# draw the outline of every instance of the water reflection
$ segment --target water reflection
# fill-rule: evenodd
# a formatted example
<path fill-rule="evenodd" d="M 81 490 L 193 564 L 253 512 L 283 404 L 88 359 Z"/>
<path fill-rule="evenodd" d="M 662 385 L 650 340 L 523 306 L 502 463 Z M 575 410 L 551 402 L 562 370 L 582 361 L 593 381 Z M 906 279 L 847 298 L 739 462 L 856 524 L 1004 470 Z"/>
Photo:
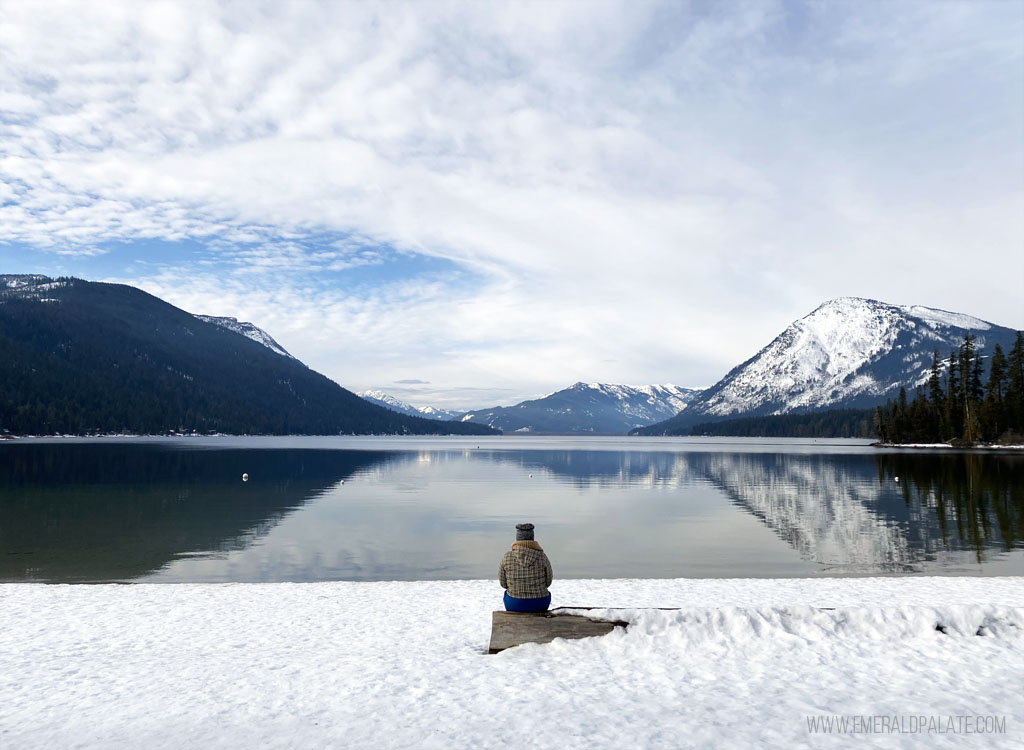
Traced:
<path fill-rule="evenodd" d="M 992 550 L 1009 550 L 1021 547 L 1024 542 L 1024 458 L 1017 456 L 968 453 L 942 457 L 931 454 L 883 454 L 876 460 L 879 484 L 885 486 L 898 481 L 900 496 L 911 517 L 927 524 L 927 543 L 945 549 L 971 548 L 981 563 Z"/>
<path fill-rule="evenodd" d="M 762 451 L 734 451 L 492 450 L 194 449 L 184 445 L 28 444 L 0 447 L 0 580 L 86 581 L 107 580 L 370 580 L 491 577 L 498 554 L 508 544 L 511 525 L 527 517 L 537 523 L 563 577 L 775 576 L 928 572 L 1024 573 L 1024 457 L 1013 455 L 780 451 L 767 442 Z"/>
<path fill-rule="evenodd" d="M 576 487 L 636 485 L 680 487 L 694 479 L 688 469 L 690 453 L 593 451 L 577 450 L 541 450 L 537 451 L 478 451 L 466 454 L 469 458 L 518 466 L 526 470 L 543 471 L 569 480 Z"/>
<path fill-rule="evenodd" d="M 31 444 L 14 446 L 0 454 L 0 580 L 91 581 L 134 579 L 164 567 L 170 560 L 191 555 L 223 556 L 247 547 L 268 534 L 286 515 L 364 467 L 402 459 L 402 454 L 367 452 L 204 450 L 183 450 L 151 445 Z M 242 483 L 241 474 L 251 474 L 250 481 Z"/>

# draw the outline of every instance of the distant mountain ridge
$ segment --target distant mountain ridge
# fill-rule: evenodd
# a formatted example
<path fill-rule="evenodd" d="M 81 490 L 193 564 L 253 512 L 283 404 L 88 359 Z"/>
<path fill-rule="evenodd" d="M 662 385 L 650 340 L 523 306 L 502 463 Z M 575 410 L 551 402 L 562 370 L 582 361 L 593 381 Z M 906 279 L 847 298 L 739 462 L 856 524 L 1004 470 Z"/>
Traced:
<path fill-rule="evenodd" d="M 637 429 L 637 434 L 685 434 L 692 424 L 720 419 L 836 409 L 868 408 L 895 397 L 902 386 L 909 392 L 927 380 L 935 348 L 943 359 L 960 344 L 968 331 L 977 337 L 977 348 L 990 350 L 997 342 L 1007 351 L 1012 344 L 1015 331 L 968 315 L 919 306 L 894 305 L 874 300 L 848 297 L 828 301 L 792 324 L 754 356 L 730 371 L 724 378 L 695 398 L 685 412 L 658 424 Z"/>
<path fill-rule="evenodd" d="M 398 399 L 383 391 L 377 389 L 357 392 L 357 395 L 366 400 L 397 412 L 411 416 L 424 417 L 443 420 L 455 420 L 460 418 L 465 412 L 457 412 L 428 406 L 424 407 L 418 407 Z"/>
<path fill-rule="evenodd" d="M 525 401 L 512 406 L 469 411 L 461 417 L 461 421 L 486 424 L 507 432 L 580 433 L 623 434 L 640 425 L 649 425 L 685 410 L 700 391 L 671 384 L 636 386 L 578 382 L 569 387 L 538 399 Z"/>
<path fill-rule="evenodd" d="M 494 434 L 487 426 L 408 417 L 369 403 L 291 357 L 273 351 L 264 343 L 196 317 L 134 287 L 68 278 L 54 279 L 36 275 L 0 275 L 0 430 L 19 434 L 164 433 L 172 431 L 248 434 Z"/>
<path fill-rule="evenodd" d="M 1016 331 L 969 315 L 915 305 L 894 305 L 869 299 L 848 297 L 830 300 L 787 327 L 763 349 L 705 390 L 666 385 L 634 386 L 579 382 L 559 391 L 511 406 L 461 412 L 409 405 L 379 390 L 356 395 L 303 365 L 260 328 L 234 318 L 192 315 L 133 287 L 27 274 L 0 276 L 0 424 L 0 429 L 23 434 L 186 431 L 273 434 L 406 433 L 410 434 L 515 432 L 611 434 L 687 434 L 692 425 L 778 414 L 806 414 L 828 409 L 865 409 L 895 397 L 901 387 L 910 392 L 927 381 L 935 348 L 943 360 L 971 333 L 986 356 L 997 343 L 1009 352 Z"/>

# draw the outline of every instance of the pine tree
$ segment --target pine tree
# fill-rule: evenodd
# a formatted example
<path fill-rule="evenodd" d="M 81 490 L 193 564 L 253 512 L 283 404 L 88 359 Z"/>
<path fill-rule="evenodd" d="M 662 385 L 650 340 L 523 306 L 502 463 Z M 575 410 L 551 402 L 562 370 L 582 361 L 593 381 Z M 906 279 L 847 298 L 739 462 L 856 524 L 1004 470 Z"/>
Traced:
<path fill-rule="evenodd" d="M 1018 433 L 1024 432 L 1024 336 L 1019 330 L 1007 359 L 1007 388 L 1005 400 L 1007 427 Z"/>
<path fill-rule="evenodd" d="M 882 407 L 879 406 L 875 408 L 873 423 L 874 431 L 880 442 L 885 443 L 890 442 L 891 436 L 886 417 Z"/>
<path fill-rule="evenodd" d="M 946 429 L 945 435 L 947 440 L 961 436 L 962 427 L 962 410 L 959 397 L 960 391 L 960 383 L 957 353 L 951 349 L 949 360 L 949 369 L 947 379 L 945 412 L 944 413 L 944 421 Z"/>
<path fill-rule="evenodd" d="M 906 442 L 909 430 L 909 418 L 907 397 L 905 388 L 901 386 L 897 399 L 896 408 L 893 420 L 894 426 L 894 442 Z"/>
<path fill-rule="evenodd" d="M 965 335 L 959 354 L 960 389 L 961 403 L 963 410 L 962 437 L 969 442 L 974 442 L 980 439 L 981 435 L 980 421 L 981 377 L 980 361 L 977 355 L 974 344 L 975 338 L 968 331 Z"/>
<path fill-rule="evenodd" d="M 1006 377 L 1007 361 L 1000 345 L 996 343 L 990 360 L 989 377 L 985 387 L 985 397 L 982 406 L 982 431 L 986 440 L 997 440 L 1005 427 L 1004 400 L 1006 388 Z"/>
<path fill-rule="evenodd" d="M 909 430 L 908 439 L 913 442 L 929 442 L 934 440 L 935 431 L 932 416 L 932 408 L 923 388 L 919 387 L 915 392 L 915 396 L 909 407 Z"/>
<path fill-rule="evenodd" d="M 943 417 L 945 396 L 942 388 L 941 375 L 941 368 L 938 349 L 933 350 L 933 360 L 928 384 L 929 398 L 929 411 L 930 415 L 929 426 L 933 435 L 941 435 L 946 433 Z"/>

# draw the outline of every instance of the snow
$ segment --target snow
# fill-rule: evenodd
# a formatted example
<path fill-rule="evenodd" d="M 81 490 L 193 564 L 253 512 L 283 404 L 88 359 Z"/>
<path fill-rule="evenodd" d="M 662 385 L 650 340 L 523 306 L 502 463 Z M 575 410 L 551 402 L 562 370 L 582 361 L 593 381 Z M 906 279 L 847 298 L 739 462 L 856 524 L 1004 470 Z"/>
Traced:
<path fill-rule="evenodd" d="M 51 280 L 48 277 L 37 275 L 0 274 L 0 284 L 7 289 L 16 289 L 31 286 L 36 286 Z"/>
<path fill-rule="evenodd" d="M 901 328 L 893 319 L 892 306 L 860 298 L 843 298 L 827 302 L 805 317 L 795 322 L 739 371 L 729 377 L 721 390 L 700 409 L 708 414 L 725 415 L 750 410 L 769 403 L 777 404 L 779 413 L 799 408 L 823 406 L 840 399 L 852 397 L 861 392 L 877 392 L 875 380 L 863 374 L 849 381 L 859 369 L 893 347 Z"/>
<path fill-rule="evenodd" d="M 196 314 L 194 317 L 205 322 L 213 324 L 244 336 L 262 345 L 280 355 L 289 358 L 294 358 L 264 330 L 249 322 L 241 322 L 233 317 L 208 316 Z"/>
<path fill-rule="evenodd" d="M 453 420 L 462 416 L 462 412 L 456 412 L 429 406 L 419 407 L 403 401 L 381 390 L 373 390 L 359 391 L 356 395 L 375 404 L 409 416 L 423 417 L 432 419 Z"/>
<path fill-rule="evenodd" d="M 500 589 L 491 581 L 276 584 L 55 586 L 11 583 L 0 587 L 0 747 L 22 749 L 63 747 L 230 748 L 242 747 L 457 748 L 526 745 L 541 747 L 838 747 L 858 741 L 890 747 L 1019 747 L 1024 737 L 1024 578 L 863 578 L 857 579 L 555 580 L 554 605 L 626 607 L 592 614 L 630 620 L 630 629 L 594 639 L 525 645 L 494 656 L 484 654 Z M 1004 716 L 1005 734 L 812 735 L 808 732 L 808 717 Z"/>
<path fill-rule="evenodd" d="M 392 396 L 381 390 L 358 391 L 356 395 L 363 399 L 378 403 L 378 404 L 409 415 L 418 415 L 418 410 L 413 406 Z"/>
<path fill-rule="evenodd" d="M 1024 444 L 989 444 L 981 443 L 973 445 L 968 448 L 958 447 L 953 447 L 949 442 L 943 443 L 878 443 L 879 447 L 901 449 L 947 449 L 959 452 L 973 450 L 996 451 L 1020 451 L 1024 450 Z"/>
<path fill-rule="evenodd" d="M 908 314 L 921 319 L 933 326 L 939 326 L 966 329 L 971 331 L 990 330 L 991 324 L 969 315 L 915 305 L 902 307 Z"/>
<path fill-rule="evenodd" d="M 764 413 L 786 413 L 794 410 L 824 408 L 862 395 L 876 397 L 896 394 L 901 383 L 911 388 L 927 381 L 934 346 L 955 347 L 962 341 L 963 330 L 988 331 L 993 326 L 975 317 L 921 306 L 899 306 L 862 298 L 846 297 L 828 301 L 803 318 L 792 324 L 754 357 L 727 375 L 705 398 L 699 398 L 689 407 L 698 413 L 719 416 L 739 415 L 760 409 Z M 893 359 L 883 379 L 875 369 L 896 351 L 904 354 Z M 890 370 L 895 361 L 901 362 L 897 373 Z M 984 345 L 984 338 L 979 336 L 979 345 Z"/>
<path fill-rule="evenodd" d="M 658 408 L 665 408 L 677 412 L 685 408 L 693 398 L 699 394 L 700 389 L 684 388 L 673 384 L 631 385 L 610 384 L 593 382 L 589 383 L 578 382 L 566 390 L 577 390 L 590 389 L 620 401 L 639 400 Z M 554 395 L 563 392 L 559 391 L 548 395 Z"/>
<path fill-rule="evenodd" d="M 699 391 L 669 384 L 636 386 L 579 381 L 564 389 L 506 407 L 477 410 L 461 416 L 462 421 L 473 421 L 499 427 L 507 433 L 524 429 L 550 431 L 623 433 L 637 426 L 650 424 L 675 416 L 699 395 Z"/>

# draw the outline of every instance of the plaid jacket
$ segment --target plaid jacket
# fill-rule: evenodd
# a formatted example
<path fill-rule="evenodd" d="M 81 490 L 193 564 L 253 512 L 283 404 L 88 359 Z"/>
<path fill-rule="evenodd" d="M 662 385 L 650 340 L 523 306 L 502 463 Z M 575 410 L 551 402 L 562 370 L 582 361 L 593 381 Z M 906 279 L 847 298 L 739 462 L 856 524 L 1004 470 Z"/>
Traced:
<path fill-rule="evenodd" d="M 504 555 L 499 567 L 499 580 L 503 588 L 507 589 L 510 596 L 517 598 L 540 598 L 549 595 L 548 587 L 552 581 L 552 570 L 550 562 L 540 545 L 535 541 L 516 541 L 511 550 Z"/>

